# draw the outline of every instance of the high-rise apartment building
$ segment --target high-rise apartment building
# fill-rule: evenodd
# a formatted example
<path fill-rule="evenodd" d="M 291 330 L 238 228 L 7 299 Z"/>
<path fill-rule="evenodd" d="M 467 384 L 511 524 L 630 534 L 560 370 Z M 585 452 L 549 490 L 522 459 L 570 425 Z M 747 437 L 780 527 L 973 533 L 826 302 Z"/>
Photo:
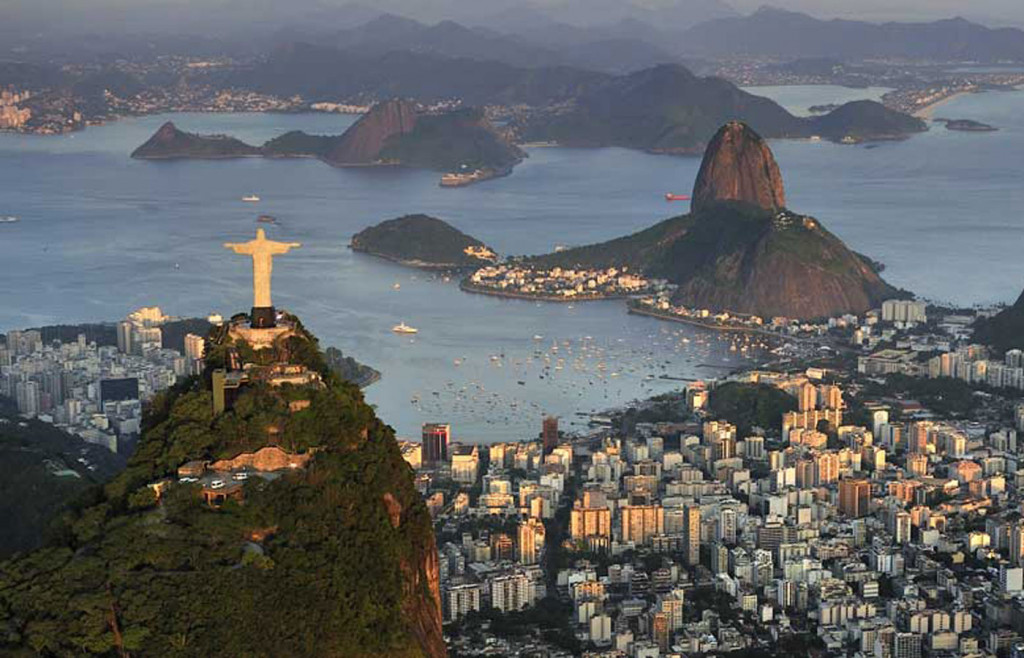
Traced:
<path fill-rule="evenodd" d="M 839 511 L 843 514 L 852 518 L 859 518 L 867 515 L 869 511 L 871 488 L 870 482 L 863 479 L 851 479 L 840 480 L 839 491 Z"/>
<path fill-rule="evenodd" d="M 610 540 L 612 532 L 611 525 L 611 511 L 607 506 L 597 507 L 584 507 L 577 504 L 570 514 L 570 528 L 572 540 L 581 540 L 591 537 L 603 537 Z"/>
<path fill-rule="evenodd" d="M 540 560 L 540 555 L 545 543 L 545 527 L 539 519 L 529 518 L 518 525 L 518 540 L 516 548 L 518 561 L 522 564 L 527 565 L 537 564 Z"/>
<path fill-rule="evenodd" d="M 718 517 L 718 540 L 727 544 L 735 544 L 737 539 L 737 513 L 732 509 L 726 508 L 720 510 Z"/>
<path fill-rule="evenodd" d="M 500 576 L 491 580 L 490 586 L 492 607 L 502 612 L 519 611 L 533 604 L 532 592 L 533 588 L 528 575 L 521 573 L 517 573 Z"/>
<path fill-rule="evenodd" d="M 545 416 L 542 421 L 542 441 L 545 454 L 549 454 L 559 444 L 559 422 L 557 417 L 553 416 Z"/>
<path fill-rule="evenodd" d="M 422 442 L 423 446 L 422 459 L 424 465 L 432 466 L 448 461 L 448 445 L 450 441 L 451 429 L 449 424 L 427 423 L 422 426 Z"/>
<path fill-rule="evenodd" d="M 684 507 L 683 549 L 684 555 L 687 565 L 692 566 L 698 565 L 700 561 L 701 511 L 699 506 L 694 505 Z"/>
<path fill-rule="evenodd" d="M 653 537 L 664 533 L 664 508 L 660 505 L 626 505 L 621 508 L 621 538 L 624 543 L 632 542 L 637 545 L 645 545 L 650 543 Z"/>
<path fill-rule="evenodd" d="M 445 612 L 447 621 L 455 621 L 465 616 L 470 612 L 478 612 L 481 608 L 481 585 L 474 583 L 455 585 L 445 589 Z"/>
<path fill-rule="evenodd" d="M 205 339 L 198 335 L 189 333 L 185 336 L 184 345 L 186 363 L 190 374 L 200 374 L 202 370 L 202 361 L 204 357 L 205 347 Z M 120 343 L 120 325 L 119 327 L 119 345 Z"/>

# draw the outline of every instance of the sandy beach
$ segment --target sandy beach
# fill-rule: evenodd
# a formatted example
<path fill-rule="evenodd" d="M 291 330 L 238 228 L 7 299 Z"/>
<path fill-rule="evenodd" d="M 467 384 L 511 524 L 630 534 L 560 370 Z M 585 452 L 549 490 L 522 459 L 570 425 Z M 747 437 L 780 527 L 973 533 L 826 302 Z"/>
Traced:
<path fill-rule="evenodd" d="M 923 119 L 929 120 L 933 117 L 935 109 L 955 99 L 976 92 L 964 91 L 960 91 L 945 97 L 919 109 L 913 113 L 913 116 Z"/>

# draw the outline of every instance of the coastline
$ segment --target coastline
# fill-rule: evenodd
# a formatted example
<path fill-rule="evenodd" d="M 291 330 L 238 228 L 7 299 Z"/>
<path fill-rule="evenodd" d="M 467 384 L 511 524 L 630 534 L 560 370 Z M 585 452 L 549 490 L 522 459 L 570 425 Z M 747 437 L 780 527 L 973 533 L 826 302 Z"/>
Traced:
<path fill-rule="evenodd" d="M 915 111 L 912 116 L 922 119 L 929 120 L 933 118 L 934 111 L 938 108 L 956 99 L 977 92 L 969 91 L 958 91 L 934 102 L 920 108 Z"/>
<path fill-rule="evenodd" d="M 777 339 L 781 341 L 791 341 L 809 343 L 818 343 L 816 339 L 793 336 L 786 336 L 779 333 L 752 327 L 726 325 L 706 323 L 693 319 L 640 308 L 634 305 L 628 305 L 628 314 L 641 315 L 667 321 L 686 324 L 707 330 L 734 333 L 756 334 Z"/>
<path fill-rule="evenodd" d="M 425 261 L 401 259 L 397 257 L 356 246 L 350 243 L 348 246 L 353 252 L 375 257 L 400 265 L 417 269 L 429 271 L 445 271 L 456 272 L 481 267 L 477 264 L 432 263 Z"/>
<path fill-rule="evenodd" d="M 465 292 L 503 298 L 556 303 L 566 303 L 600 301 L 626 299 L 628 295 L 599 295 L 568 297 L 549 295 L 536 295 L 503 291 L 474 285 L 463 279 L 459 285 L 460 289 Z"/>
<path fill-rule="evenodd" d="M 450 183 L 445 183 L 445 177 L 449 174 L 444 174 L 439 182 L 439 186 L 446 189 L 455 189 L 489 181 L 511 175 L 515 166 L 522 163 L 522 158 L 515 163 L 506 167 L 498 169 L 476 170 L 485 172 L 478 177 L 469 178 Z"/>

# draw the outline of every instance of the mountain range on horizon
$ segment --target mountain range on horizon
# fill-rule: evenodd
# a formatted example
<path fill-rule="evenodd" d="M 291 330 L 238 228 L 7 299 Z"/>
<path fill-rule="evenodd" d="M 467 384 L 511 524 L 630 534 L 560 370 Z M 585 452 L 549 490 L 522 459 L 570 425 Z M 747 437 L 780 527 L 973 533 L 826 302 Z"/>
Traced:
<path fill-rule="evenodd" d="M 611 22 L 579 26 L 532 11 L 507 11 L 494 21 L 465 21 L 449 18 L 430 23 L 389 12 L 363 11 L 357 24 L 306 31 L 287 30 L 274 36 L 278 44 L 296 40 L 368 55 L 382 55 L 393 52 L 414 52 L 497 61 L 517 66 L 570 66 L 612 72 L 626 72 L 659 64 L 728 56 L 744 55 L 789 58 L 828 57 L 850 61 L 881 57 L 916 59 L 990 61 L 1024 61 L 1024 30 L 1013 28 L 992 28 L 957 17 L 933 21 L 877 23 L 844 19 L 822 19 L 803 13 L 783 10 L 766 5 L 749 15 L 723 12 L 695 22 L 666 18 L 626 16 Z"/>
<path fill-rule="evenodd" d="M 410 4 L 395 0 L 371 4 L 358 2 L 335 4 L 318 1 L 285 8 L 262 0 L 232 0 L 204 5 L 201 11 L 190 10 L 170 0 L 135 8 L 93 6 L 86 13 L 50 1 L 0 8 L 0 33 L 12 57 L 43 57 L 40 34 L 59 34 L 66 37 L 53 53 L 66 57 L 72 48 L 100 56 L 157 48 L 205 52 L 218 49 L 241 56 L 254 56 L 273 46 L 301 42 L 379 53 L 399 51 L 426 52 L 453 57 L 470 57 L 528 66 L 576 66 L 618 72 L 697 57 L 714 57 L 739 54 L 778 57 L 815 57 L 826 55 L 850 59 L 881 57 L 1024 61 L 1024 31 L 1013 27 L 989 27 L 957 16 L 914 22 L 872 22 L 864 20 L 828 19 L 766 5 L 746 15 L 722 0 L 679 0 L 661 3 L 567 0 L 555 3 L 520 3 L 504 0 L 487 3 L 447 0 Z M 113 38 L 104 38 L 112 21 L 129 29 Z"/>

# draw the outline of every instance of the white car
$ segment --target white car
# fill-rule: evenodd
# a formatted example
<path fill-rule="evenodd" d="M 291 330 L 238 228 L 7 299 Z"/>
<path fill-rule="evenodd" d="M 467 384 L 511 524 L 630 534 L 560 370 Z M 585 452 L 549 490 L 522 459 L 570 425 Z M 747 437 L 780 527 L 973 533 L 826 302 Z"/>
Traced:
<path fill-rule="evenodd" d="M 179 478 L 179 483 L 191 483 L 198 482 L 198 478 L 188 476 L 184 476 Z"/>
<path fill-rule="evenodd" d="M 210 482 L 210 489 L 219 489 L 224 487 L 226 483 L 222 480 L 218 479 Z"/>
<path fill-rule="evenodd" d="M 243 481 L 247 480 L 249 476 L 248 472 L 244 471 L 233 473 L 232 478 L 237 481 Z"/>

